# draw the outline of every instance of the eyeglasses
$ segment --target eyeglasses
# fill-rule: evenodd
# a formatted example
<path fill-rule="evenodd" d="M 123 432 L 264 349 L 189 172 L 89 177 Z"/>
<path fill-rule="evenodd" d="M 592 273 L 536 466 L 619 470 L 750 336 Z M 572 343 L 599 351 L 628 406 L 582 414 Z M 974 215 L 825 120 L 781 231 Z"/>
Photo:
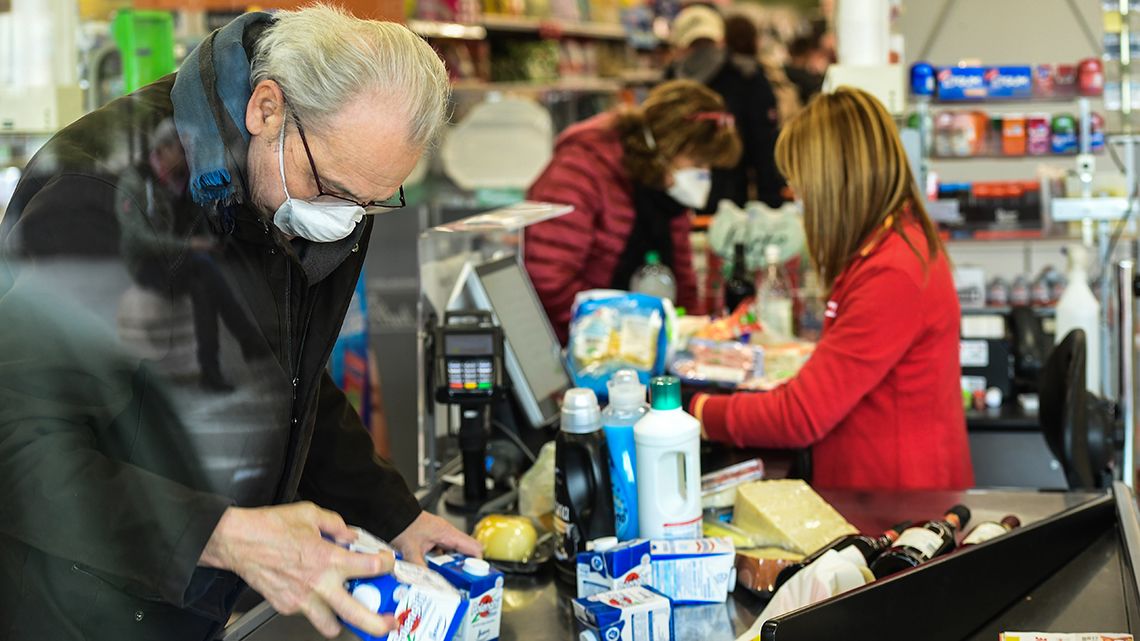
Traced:
<path fill-rule="evenodd" d="M 323 186 L 302 125 L 295 113 L 290 109 L 290 114 L 296 126 L 310 165 L 311 170 L 318 189 L 318 197 L 334 199 L 341 202 L 351 203 L 361 207 L 366 210 L 385 209 L 398 209 L 406 206 L 404 191 L 402 183 L 399 188 L 398 194 L 384 201 L 375 201 L 361 202 L 325 191 Z"/>

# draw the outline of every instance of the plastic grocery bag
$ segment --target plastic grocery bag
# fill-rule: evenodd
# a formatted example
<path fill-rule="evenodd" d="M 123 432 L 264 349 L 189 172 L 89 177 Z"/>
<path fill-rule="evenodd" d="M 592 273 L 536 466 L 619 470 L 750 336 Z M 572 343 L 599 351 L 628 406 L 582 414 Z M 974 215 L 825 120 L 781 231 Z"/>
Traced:
<path fill-rule="evenodd" d="M 543 445 L 533 466 L 521 476 L 518 491 L 518 498 L 519 514 L 537 520 L 541 517 L 554 511 L 555 445 L 552 441 Z"/>
<path fill-rule="evenodd" d="M 759 616 L 751 629 L 736 641 L 758 641 L 764 623 L 771 619 L 861 586 L 873 580 L 864 558 L 857 548 L 851 546 L 840 551 L 830 550 L 810 565 L 800 570 L 779 589 Z"/>
<path fill-rule="evenodd" d="M 590 389 L 602 400 L 608 396 L 607 384 L 613 373 L 621 369 L 632 369 L 637 371 L 642 383 L 647 384 L 649 377 L 664 374 L 666 361 L 670 356 L 670 329 L 675 323 L 675 313 L 669 301 L 649 295 L 612 290 L 588 290 L 577 295 L 572 310 L 568 348 L 568 361 L 575 386 Z"/>

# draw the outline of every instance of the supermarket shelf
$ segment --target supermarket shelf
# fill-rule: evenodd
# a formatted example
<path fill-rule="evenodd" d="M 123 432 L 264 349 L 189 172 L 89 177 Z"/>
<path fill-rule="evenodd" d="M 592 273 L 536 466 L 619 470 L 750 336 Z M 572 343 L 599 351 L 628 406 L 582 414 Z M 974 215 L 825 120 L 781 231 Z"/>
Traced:
<path fill-rule="evenodd" d="M 962 307 L 961 312 L 963 316 L 995 315 L 1009 315 L 1012 311 L 1013 307 L 1009 306 L 985 306 L 987 307 L 974 308 Z M 1056 315 L 1056 310 L 1054 306 L 1044 306 L 1036 305 L 1029 306 L 1038 316 L 1047 317 L 1051 317 Z"/>
<path fill-rule="evenodd" d="M 1058 161 L 1066 161 L 1070 163 L 1076 159 L 1077 154 L 1046 154 L 1044 155 L 984 155 L 962 156 L 950 156 L 930 155 L 929 160 L 937 162 L 950 161 L 948 162 L 963 161 L 1035 161 L 1039 162 Z M 1098 157 L 1105 156 L 1100 151 L 1093 154 Z"/>
<path fill-rule="evenodd" d="M 661 83 L 664 79 L 664 74 L 662 70 L 648 69 L 639 69 L 637 70 L 628 70 L 621 73 L 620 79 L 627 84 L 656 84 Z"/>
<path fill-rule="evenodd" d="M 487 32 L 485 26 L 422 20 L 409 20 L 406 26 L 414 32 L 424 37 L 429 38 L 467 40 L 482 40 L 486 38 Z"/>
<path fill-rule="evenodd" d="M 526 33 L 549 33 L 563 36 L 624 41 L 628 38 L 624 27 L 619 23 L 578 22 L 558 19 L 542 19 L 488 14 L 483 16 L 482 25 L 489 31 L 504 31 Z"/>
<path fill-rule="evenodd" d="M 1103 95 L 1093 96 L 1036 97 L 1017 99 L 989 99 L 945 101 L 935 99 L 927 101 L 930 106 L 941 108 L 955 108 L 1022 107 L 1031 107 L 1065 105 L 1076 106 L 1079 100 L 1086 99 L 1095 106 L 1104 102 Z M 921 103 L 912 97 L 909 106 L 913 108 Z"/>
<path fill-rule="evenodd" d="M 623 89 L 623 83 L 616 80 L 588 78 L 572 78 L 546 82 L 492 82 L 461 80 L 452 84 L 454 92 L 487 92 L 494 91 L 516 93 L 536 93 L 559 92 L 584 93 L 615 93 Z"/>

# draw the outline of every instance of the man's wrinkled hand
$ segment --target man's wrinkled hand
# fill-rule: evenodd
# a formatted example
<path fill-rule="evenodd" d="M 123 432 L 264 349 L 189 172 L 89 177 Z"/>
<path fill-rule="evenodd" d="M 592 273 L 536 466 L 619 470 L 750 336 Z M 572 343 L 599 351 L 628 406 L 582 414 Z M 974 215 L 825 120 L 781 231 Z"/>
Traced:
<path fill-rule="evenodd" d="M 351 543 L 357 536 L 336 513 L 322 509 L 311 503 L 297 503 L 288 505 L 250 509 L 230 507 L 222 516 L 200 558 L 199 565 L 229 570 L 238 575 L 282 614 L 303 614 L 321 634 L 329 638 L 337 637 L 341 629 L 337 616 L 373 636 L 381 636 L 394 628 L 393 620 L 370 611 L 354 599 L 343 587 L 347 579 L 376 576 L 392 572 L 394 558 L 390 553 L 366 554 L 351 552 L 321 537 L 326 536 L 340 543 Z"/>
<path fill-rule="evenodd" d="M 424 565 L 424 555 L 435 548 L 458 552 L 468 556 L 481 558 L 483 553 L 482 545 L 472 538 L 461 532 L 443 519 L 427 512 L 422 512 L 406 529 L 391 542 L 393 547 L 400 552 L 407 561 L 421 565 Z"/>

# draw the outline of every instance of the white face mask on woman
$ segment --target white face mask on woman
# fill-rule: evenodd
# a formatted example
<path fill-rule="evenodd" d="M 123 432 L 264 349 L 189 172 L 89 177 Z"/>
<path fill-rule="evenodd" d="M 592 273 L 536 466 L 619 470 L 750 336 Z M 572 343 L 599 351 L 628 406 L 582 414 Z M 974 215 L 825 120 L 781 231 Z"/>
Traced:
<path fill-rule="evenodd" d="M 674 170 L 671 175 L 674 183 L 667 189 L 667 193 L 675 200 L 681 204 L 694 209 L 702 209 L 706 206 L 712 186 L 711 172 L 707 169 L 691 167 L 687 168 Z"/>
<path fill-rule="evenodd" d="M 317 242 L 332 242 L 340 240 L 350 235 L 355 227 L 363 218 L 365 211 L 362 207 L 334 198 L 321 196 L 312 201 L 291 198 L 288 193 L 285 177 L 283 152 L 285 132 L 284 123 L 279 138 L 279 160 L 280 172 L 286 199 L 278 208 L 273 216 L 274 224 L 286 234 Z"/>

